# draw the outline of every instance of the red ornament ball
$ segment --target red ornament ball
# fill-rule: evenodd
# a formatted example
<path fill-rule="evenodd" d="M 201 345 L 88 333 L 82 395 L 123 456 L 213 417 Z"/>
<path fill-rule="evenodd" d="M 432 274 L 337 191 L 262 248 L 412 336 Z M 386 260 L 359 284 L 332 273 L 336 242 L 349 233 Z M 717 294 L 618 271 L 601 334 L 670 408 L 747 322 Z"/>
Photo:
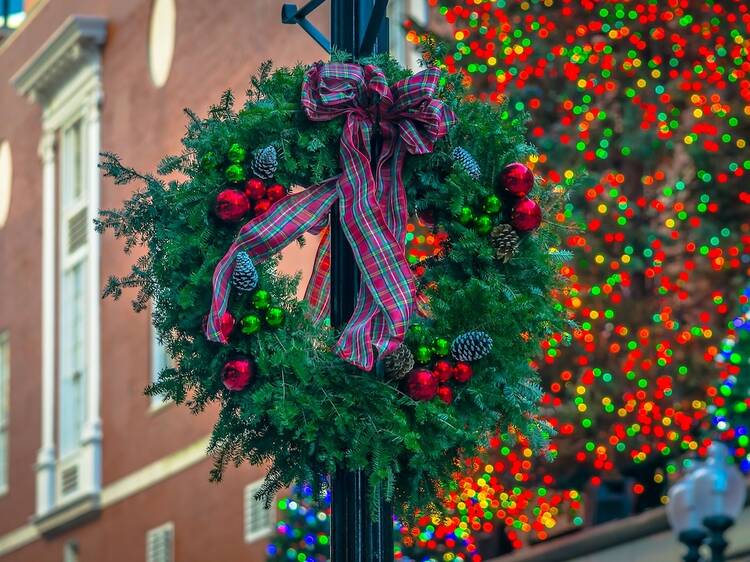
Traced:
<path fill-rule="evenodd" d="M 526 232 L 534 230 L 541 224 L 542 216 L 541 209 L 534 199 L 524 198 L 517 202 L 511 213 L 510 222 L 515 229 L 522 232 Z"/>
<path fill-rule="evenodd" d="M 452 377 L 453 366 L 449 361 L 441 360 L 436 362 L 433 368 L 433 372 L 438 379 L 442 383 L 446 382 Z"/>
<path fill-rule="evenodd" d="M 252 201 L 256 201 L 264 198 L 266 191 L 265 183 L 261 180 L 256 178 L 251 178 L 246 184 L 244 191 L 245 195 Z"/>
<path fill-rule="evenodd" d="M 286 190 L 283 185 L 277 184 L 273 184 L 267 188 L 266 193 L 266 197 L 272 202 L 279 200 L 286 196 Z"/>
<path fill-rule="evenodd" d="M 500 185 L 509 193 L 517 197 L 524 197 L 533 189 L 534 176 L 532 171 L 526 166 L 520 163 L 512 163 L 504 167 L 500 174 Z"/>
<path fill-rule="evenodd" d="M 228 222 L 237 222 L 243 218 L 250 208 L 250 204 L 246 196 L 240 191 L 233 189 L 225 189 L 217 195 L 214 208 L 217 216 L 222 220 Z"/>
<path fill-rule="evenodd" d="M 236 323 L 234 316 L 229 312 L 225 311 L 221 318 L 220 324 L 220 328 L 221 332 L 225 339 L 228 339 L 233 331 Z M 206 333 L 208 317 L 206 314 L 203 318 L 203 332 Z"/>
<path fill-rule="evenodd" d="M 262 215 L 269 210 L 272 204 L 269 199 L 261 199 L 256 202 L 253 209 L 256 216 Z"/>
<path fill-rule="evenodd" d="M 453 377 L 457 382 L 464 383 L 468 382 L 473 376 L 473 371 L 471 367 L 468 363 L 462 362 L 458 362 L 453 369 Z"/>
<path fill-rule="evenodd" d="M 432 372 L 426 369 L 417 369 L 410 373 L 407 383 L 407 388 L 409 396 L 415 400 L 430 400 L 436 396 L 438 385 L 438 379 Z"/>
<path fill-rule="evenodd" d="M 222 371 L 222 380 L 224 385 L 228 390 L 235 391 L 240 391 L 247 387 L 254 374 L 252 361 L 247 357 L 241 356 L 228 361 L 225 365 Z"/>
<path fill-rule="evenodd" d="M 453 400 L 453 391 L 449 386 L 441 385 L 437 391 L 437 395 L 445 404 L 450 405 Z"/>

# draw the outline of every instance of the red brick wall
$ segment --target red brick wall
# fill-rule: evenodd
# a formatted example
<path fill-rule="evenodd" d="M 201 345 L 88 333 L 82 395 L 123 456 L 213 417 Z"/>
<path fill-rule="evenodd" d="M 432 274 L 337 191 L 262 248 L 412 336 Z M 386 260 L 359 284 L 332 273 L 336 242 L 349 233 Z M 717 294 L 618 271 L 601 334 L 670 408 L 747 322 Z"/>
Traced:
<path fill-rule="evenodd" d="M 0 498 L 0 536 L 27 524 L 35 508 L 35 463 L 41 433 L 41 163 L 37 151 L 41 129 L 41 108 L 17 95 L 8 81 L 70 14 L 99 15 L 108 18 L 108 36 L 103 52 L 102 149 L 119 153 L 129 165 L 152 171 L 163 154 L 177 151 L 185 123 L 181 108 L 188 106 L 203 114 L 227 87 L 234 89 L 241 100 L 251 73 L 267 57 L 282 65 L 325 57 L 321 50 L 301 30 L 280 24 L 281 0 L 178 0 L 175 54 L 167 84 L 159 90 L 151 83 L 148 66 L 148 34 L 151 0 L 52 0 L 39 7 L 24 27 L 0 47 L 0 138 L 11 142 L 13 158 L 13 191 L 8 222 L 0 231 L 0 330 L 11 330 L 10 491 Z M 242 486 L 259 477 L 259 469 L 230 470 L 226 484 L 208 485 L 209 462 L 204 462 L 165 482 L 109 508 L 98 519 L 51 540 L 45 539 L 1 558 L 5 561 L 60 561 L 62 545 L 71 536 L 81 541 L 81 561 L 143 561 L 145 530 L 169 520 L 174 520 L 178 562 L 193 560 L 259 560 L 259 554 L 244 544 L 242 533 Z M 103 461 L 104 486 L 209 434 L 215 415 L 214 410 L 192 417 L 184 407 L 171 406 L 149 413 L 149 399 L 141 394 L 150 377 L 149 315 L 132 313 L 127 293 L 121 301 L 104 300 L 101 306 Z M 108 235 L 102 241 L 101 279 L 126 272 L 134 258 L 123 255 L 121 244 Z M 102 207 L 118 207 L 128 192 L 102 181 Z M 284 267 L 292 271 L 309 265 L 313 244 L 301 252 L 297 250 L 286 257 Z M 320 12 L 317 23 L 324 29 L 326 13 Z"/>

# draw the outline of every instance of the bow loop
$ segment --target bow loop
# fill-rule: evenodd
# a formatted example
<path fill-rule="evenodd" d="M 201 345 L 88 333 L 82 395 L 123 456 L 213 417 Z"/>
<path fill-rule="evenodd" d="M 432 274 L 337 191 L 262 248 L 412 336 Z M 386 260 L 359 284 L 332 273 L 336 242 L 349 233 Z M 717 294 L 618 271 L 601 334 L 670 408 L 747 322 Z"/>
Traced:
<path fill-rule="evenodd" d="M 237 252 L 244 251 L 259 260 L 279 251 L 306 231 L 320 231 L 328 211 L 340 213 L 342 229 L 352 249 L 363 280 L 352 317 L 343 329 L 335 350 L 340 357 L 365 370 L 372 369 L 375 358 L 373 349 L 384 355 L 396 349 L 404 339 L 414 308 L 415 282 L 405 255 L 407 203 L 401 176 L 405 153 L 424 154 L 432 151 L 435 141 L 444 136 L 455 119 L 453 112 L 435 97 L 440 73 L 434 69 L 425 70 L 390 87 L 382 70 L 376 66 L 341 63 L 318 63 L 307 70 L 302 85 L 301 104 L 310 121 L 326 121 L 346 115 L 340 143 L 341 175 L 276 202 L 265 214 L 248 221 L 214 272 L 214 294 L 206 332 L 211 341 L 224 341 L 219 320 L 226 309 L 230 281 Z M 314 317 L 321 318 L 328 303 L 330 244 L 327 234 L 322 240 L 308 292 Z M 371 140 L 376 128 L 382 133 L 382 146 L 376 162 L 371 161 Z"/>

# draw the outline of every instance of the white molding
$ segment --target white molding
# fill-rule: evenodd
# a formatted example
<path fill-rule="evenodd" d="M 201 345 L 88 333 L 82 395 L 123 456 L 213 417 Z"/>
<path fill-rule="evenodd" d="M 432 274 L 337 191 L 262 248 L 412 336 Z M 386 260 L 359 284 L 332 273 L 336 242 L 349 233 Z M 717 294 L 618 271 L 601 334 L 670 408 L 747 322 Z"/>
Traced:
<path fill-rule="evenodd" d="M 102 506 L 107 507 L 173 476 L 178 473 L 207 458 L 206 452 L 210 439 L 206 437 L 179 451 L 152 463 L 105 487 L 101 494 Z"/>
<path fill-rule="evenodd" d="M 50 511 L 55 505 L 56 491 L 56 476 L 55 471 L 56 455 L 54 435 L 55 419 L 55 371 L 56 281 L 56 162 L 55 135 L 53 131 L 44 131 L 39 147 L 39 154 L 43 165 L 42 206 L 42 352 L 42 425 L 41 445 L 37 455 L 36 466 L 36 514 L 41 515 Z"/>
<path fill-rule="evenodd" d="M 208 458 L 206 452 L 209 442 L 209 437 L 205 437 L 191 445 L 143 467 L 104 487 L 100 495 L 100 505 L 102 509 L 109 507 L 168 479 Z M 41 533 L 36 525 L 28 524 L 0 536 L 0 557 L 34 542 L 41 538 Z"/>
<path fill-rule="evenodd" d="M 106 39 L 106 19 L 99 17 L 76 15 L 71 15 L 65 21 L 36 52 L 11 78 L 11 82 L 21 94 L 44 105 L 49 98 L 55 95 L 59 85 L 73 71 L 95 58 L 98 65 L 99 49 Z"/>

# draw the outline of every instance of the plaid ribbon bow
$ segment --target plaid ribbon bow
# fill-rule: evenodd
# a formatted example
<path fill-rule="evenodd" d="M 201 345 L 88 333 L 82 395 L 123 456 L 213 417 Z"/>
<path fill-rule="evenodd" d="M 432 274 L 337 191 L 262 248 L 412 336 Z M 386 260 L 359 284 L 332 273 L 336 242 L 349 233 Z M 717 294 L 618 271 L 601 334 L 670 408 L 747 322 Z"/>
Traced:
<path fill-rule="evenodd" d="M 266 213 L 253 219 L 243 226 L 234 242 L 215 269 L 213 280 L 214 293 L 206 330 L 208 340 L 224 342 L 219 321 L 228 304 L 229 289 L 236 253 L 245 251 L 256 260 L 267 259 L 306 232 L 321 230 L 333 205 L 338 201 L 342 228 L 352 248 L 362 279 L 353 315 L 343 330 L 334 350 L 341 358 L 364 370 L 371 370 L 375 360 L 373 349 L 383 356 L 396 349 L 403 341 L 414 307 L 415 282 L 405 255 L 405 239 L 408 210 L 401 172 L 406 154 L 424 154 L 432 151 L 435 141 L 446 134 L 456 116 L 442 101 L 434 98 L 439 80 L 439 70 L 426 69 L 389 87 L 382 70 L 375 66 L 340 63 L 318 63 L 308 70 L 303 81 L 301 103 L 310 121 L 327 121 L 345 114 L 346 118 L 340 143 L 341 174 L 277 201 Z M 307 294 L 317 318 L 326 314 L 329 298 L 330 238 L 324 234 Z M 382 137 L 382 149 L 373 168 L 370 148 L 372 136 L 377 130 Z"/>

